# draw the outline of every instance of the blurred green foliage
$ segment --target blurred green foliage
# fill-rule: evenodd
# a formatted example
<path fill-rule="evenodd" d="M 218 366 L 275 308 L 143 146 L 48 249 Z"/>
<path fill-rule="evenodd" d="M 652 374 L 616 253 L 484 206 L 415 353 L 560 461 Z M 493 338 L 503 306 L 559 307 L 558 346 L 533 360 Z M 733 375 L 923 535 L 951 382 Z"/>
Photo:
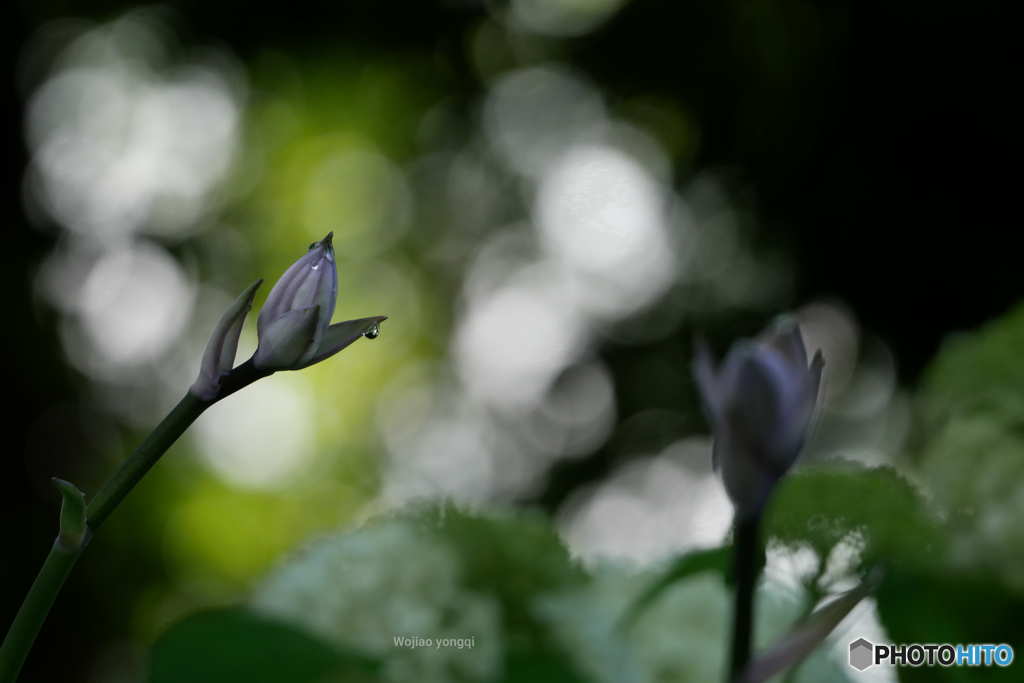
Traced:
<path fill-rule="evenodd" d="M 503 683 L 534 681 L 718 681 L 723 673 L 730 597 L 721 560 L 729 555 L 726 549 L 697 554 L 687 565 L 694 571 L 663 583 L 657 597 L 627 623 L 623 618 L 659 577 L 658 571 L 608 563 L 585 568 L 571 558 L 544 516 L 498 510 L 468 512 L 449 505 L 414 509 L 373 520 L 354 532 L 321 539 L 278 568 L 257 588 L 248 613 L 235 610 L 201 613 L 175 624 L 158 643 L 152 655 L 152 682 L 161 671 L 188 671 L 189 667 L 228 666 L 248 648 L 266 649 L 262 639 L 281 639 L 267 650 L 287 662 L 292 650 L 306 648 L 315 653 L 312 662 L 337 662 L 324 652 L 353 652 L 383 662 L 377 675 L 381 681 L 499 681 Z M 806 598 L 777 586 L 765 585 L 760 592 L 756 640 L 762 647 L 776 639 L 808 609 Z M 844 681 L 840 667 L 822 650 L 802 665 L 797 681 Z M 474 637 L 475 645 L 464 650 L 445 646 L 409 648 L 392 642 L 395 637 Z M 247 645 L 238 638 L 250 630 L 256 634 Z M 228 654 L 217 655 L 220 641 Z M 190 651 L 188 643 L 204 643 Z"/>
<path fill-rule="evenodd" d="M 998 411 L 1005 408 L 1007 414 L 1021 414 L 1016 408 L 1024 397 L 1024 355 L 1020 352 L 1024 347 L 1024 304 L 1019 304 L 1004 315 L 989 322 L 978 330 L 957 333 L 948 337 L 925 373 L 922 382 L 921 399 L 931 418 L 933 428 L 940 422 L 950 417 L 974 411 Z"/>
<path fill-rule="evenodd" d="M 916 457 L 920 470 L 949 516 L 951 539 L 950 561 L 958 570 L 978 573 L 979 577 L 995 575 L 1021 595 L 1024 591 L 1024 387 L 1024 306 L 1019 306 L 975 332 L 961 334 L 948 340 L 925 376 L 921 394 L 923 433 Z"/>
<path fill-rule="evenodd" d="M 635 620 L 647 607 L 658 599 L 662 593 L 676 583 L 692 575 L 710 571 L 718 573 L 727 584 L 732 585 L 731 563 L 732 559 L 731 545 L 719 548 L 686 553 L 671 563 L 658 580 L 639 596 L 630 608 L 623 616 L 622 627 L 629 628 Z"/>
<path fill-rule="evenodd" d="M 576 586 L 586 582 L 586 573 L 579 564 L 571 560 L 563 543 L 545 516 L 535 513 L 472 515 L 448 503 L 439 507 L 430 507 L 412 516 L 422 532 L 437 535 L 441 541 L 452 546 L 463 561 L 464 583 L 471 589 L 495 595 L 500 602 L 504 630 L 509 643 L 514 647 L 544 646 L 544 636 L 532 612 L 532 600 L 538 595 Z"/>
<path fill-rule="evenodd" d="M 870 469 L 854 463 L 838 463 L 823 467 L 807 467 L 783 479 L 766 513 L 765 534 L 769 539 L 792 545 L 807 544 L 821 558 L 827 558 L 836 546 L 848 539 L 857 540 L 859 565 L 850 569 L 863 574 L 876 564 L 892 565 L 914 571 L 937 569 L 945 553 L 944 540 L 936 514 L 930 510 L 924 497 L 905 477 L 890 467 Z"/>
<path fill-rule="evenodd" d="M 154 646 L 151 657 L 149 679 L 153 683 L 223 683 L 227 681 L 245 681 L 249 683 L 326 683 L 330 681 L 372 681 L 378 664 L 371 659 L 344 653 L 295 628 L 259 617 L 241 609 L 225 609 L 197 613 L 173 625 Z"/>
<path fill-rule="evenodd" d="M 935 572 L 925 575 L 894 571 L 888 576 L 876 595 L 880 617 L 889 638 L 896 643 L 1007 643 L 1018 653 L 1024 645 L 1024 628 L 1020 616 L 1024 611 L 1024 601 L 993 577 L 977 577 Z M 988 681 L 1018 681 L 1020 675 L 1016 660 L 1010 667 L 903 667 L 899 669 L 899 679 L 905 683 Z"/>

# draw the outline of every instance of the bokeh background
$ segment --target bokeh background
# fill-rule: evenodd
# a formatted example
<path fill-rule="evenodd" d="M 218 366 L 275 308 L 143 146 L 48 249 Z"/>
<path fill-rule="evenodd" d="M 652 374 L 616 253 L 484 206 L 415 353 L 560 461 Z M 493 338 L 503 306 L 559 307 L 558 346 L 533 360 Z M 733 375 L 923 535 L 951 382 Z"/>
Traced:
<path fill-rule="evenodd" d="M 304 372 L 274 375 L 209 411 L 109 521 L 71 577 L 28 663 L 24 680 L 139 681 L 146 648 L 169 623 L 194 609 L 240 601 L 277 561 L 316 536 L 423 499 L 530 508 L 548 513 L 575 556 L 655 563 L 683 550 L 716 546 L 728 533 L 729 507 L 710 471 L 710 442 L 688 369 L 695 336 L 704 335 L 720 355 L 735 336 L 754 334 L 781 310 L 798 315 L 809 347 L 821 347 L 828 361 L 823 421 L 806 458 L 905 467 L 930 427 L 917 396 L 926 368 L 947 338 L 1009 310 L 1024 292 L 1011 230 L 1020 226 L 1019 105 L 1013 105 L 1014 35 L 1006 2 L 735 0 L 720 3 L 647 0 L 533 0 L 139 4 L 49 0 L 14 4 L 3 22 L 6 228 L 0 272 L 5 301 L 0 622 L 8 624 L 55 534 L 59 499 L 47 481 L 56 474 L 91 494 L 192 383 L 211 328 L 236 293 L 259 276 L 273 282 L 313 241 L 334 230 L 339 272 L 338 320 L 385 313 L 382 334 Z M 953 385 L 960 370 L 938 368 L 932 396 Z M 242 336 L 240 359 L 255 350 L 254 318 Z M 997 364 L 1014 365 L 1011 343 Z"/>

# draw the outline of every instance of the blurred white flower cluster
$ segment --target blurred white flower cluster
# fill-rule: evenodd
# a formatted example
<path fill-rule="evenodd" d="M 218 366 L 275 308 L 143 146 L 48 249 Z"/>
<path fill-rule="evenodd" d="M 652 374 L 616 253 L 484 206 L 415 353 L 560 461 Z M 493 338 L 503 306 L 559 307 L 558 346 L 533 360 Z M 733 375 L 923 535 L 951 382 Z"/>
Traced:
<path fill-rule="evenodd" d="M 446 517 L 443 511 L 391 515 L 347 534 L 321 539 L 272 573 L 256 590 L 250 604 L 259 612 L 292 623 L 344 649 L 383 659 L 385 680 L 400 683 L 418 681 L 499 681 L 515 658 L 538 647 L 593 683 L 643 683 L 723 680 L 726 661 L 732 592 L 718 572 L 706 571 L 678 581 L 663 592 L 626 628 L 622 618 L 638 598 L 662 576 L 663 564 L 644 569 L 627 562 L 599 562 L 584 572 L 569 556 L 548 525 L 521 515 L 471 515 L 449 508 Z M 756 647 L 763 648 L 782 636 L 808 608 L 811 598 L 803 587 L 813 558 L 776 549 L 769 551 L 769 568 L 757 592 Z M 847 642 L 839 631 L 801 666 L 795 680 L 800 683 L 846 683 L 844 659 Z M 396 646 L 395 638 L 474 638 L 472 649 Z M 856 629 L 868 628 L 875 620 L 870 611 L 858 615 Z"/>
<path fill-rule="evenodd" d="M 385 658 L 384 678 L 395 683 L 425 683 L 461 680 L 482 681 L 493 680 L 500 670 L 502 661 L 501 612 L 495 598 L 468 591 L 460 582 L 460 560 L 455 552 L 405 521 L 393 520 L 363 528 L 353 533 L 321 540 L 277 570 L 257 588 L 251 604 L 258 610 L 299 625 L 341 647 Z M 396 647 L 394 638 L 455 639 L 476 638 L 473 648 L 423 647 Z"/>
<path fill-rule="evenodd" d="M 628 629 L 620 628 L 620 620 L 639 595 L 657 579 L 656 571 L 638 571 L 629 565 L 608 563 L 593 568 L 593 580 L 584 588 L 544 597 L 538 601 L 538 613 L 551 627 L 560 643 L 573 655 L 574 662 L 594 681 L 601 683 L 653 683 L 657 681 L 719 681 L 724 679 L 731 608 L 730 592 L 719 574 L 706 571 L 670 586 Z M 800 592 L 773 582 L 766 582 L 759 588 L 756 633 L 759 648 L 781 636 L 798 618 L 805 606 L 805 596 Z M 848 680 L 837 660 L 832 658 L 827 648 L 820 648 L 798 671 L 795 681 L 802 683 L 844 682 Z"/>

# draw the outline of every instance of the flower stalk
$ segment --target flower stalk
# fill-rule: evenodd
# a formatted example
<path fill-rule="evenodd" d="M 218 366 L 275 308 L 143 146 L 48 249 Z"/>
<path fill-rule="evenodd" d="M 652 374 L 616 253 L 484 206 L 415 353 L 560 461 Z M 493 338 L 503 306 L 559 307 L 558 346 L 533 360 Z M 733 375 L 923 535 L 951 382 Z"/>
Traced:
<path fill-rule="evenodd" d="M 757 578 L 761 565 L 762 556 L 759 537 L 760 527 L 760 515 L 746 518 L 737 517 L 735 521 L 733 543 L 734 560 L 732 570 L 736 589 L 730 664 L 730 681 L 734 681 L 746 669 L 751 657 L 754 616 L 754 598 Z"/>
<path fill-rule="evenodd" d="M 809 362 L 797 321 L 787 317 L 781 317 L 756 340 L 741 340 L 733 345 L 720 368 L 715 368 L 708 350 L 700 346 L 694 364 L 694 374 L 714 434 L 713 459 L 734 508 L 733 569 L 736 593 L 729 681 L 738 681 L 750 661 L 756 580 L 763 562 L 759 536 L 760 522 L 766 503 L 778 482 L 796 461 L 811 431 L 824 363 L 820 351 Z"/>
<path fill-rule="evenodd" d="M 0 681 L 14 681 L 60 589 L 91 537 L 91 532 L 86 523 L 86 509 L 83 494 L 70 483 L 54 478 L 53 482 L 63 496 L 59 534 L 13 623 L 9 634 L 0 648 Z"/>
<path fill-rule="evenodd" d="M 208 407 L 260 379 L 280 370 L 298 370 L 328 358 L 363 336 L 375 338 L 386 315 L 331 324 L 337 293 L 337 278 L 330 233 L 286 271 L 270 293 L 258 324 L 259 347 L 253 358 L 233 368 L 241 329 L 263 279 L 254 282 L 233 302 L 216 327 L 205 352 L 198 378 L 183 398 L 114 473 L 86 507 L 83 494 L 69 482 L 53 481 L 64 497 L 61 515 L 60 533 L 13 622 L 0 650 L 0 683 L 14 683 L 56 597 L 90 538 L 168 449 Z"/>

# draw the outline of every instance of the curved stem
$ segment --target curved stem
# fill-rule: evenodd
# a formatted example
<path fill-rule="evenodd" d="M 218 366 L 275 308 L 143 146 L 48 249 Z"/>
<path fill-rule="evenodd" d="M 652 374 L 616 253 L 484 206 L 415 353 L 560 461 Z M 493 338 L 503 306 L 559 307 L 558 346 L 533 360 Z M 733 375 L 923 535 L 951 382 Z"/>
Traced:
<path fill-rule="evenodd" d="M 755 516 L 747 519 L 736 518 L 734 533 L 734 559 L 733 570 L 736 589 L 732 648 L 729 681 L 738 681 L 750 661 L 753 626 L 754 596 L 759 564 L 759 532 L 760 516 Z"/>
<path fill-rule="evenodd" d="M 169 448 L 202 413 L 215 402 L 272 373 L 254 368 L 251 360 L 236 368 L 222 379 L 220 393 L 215 400 L 205 401 L 189 392 L 122 464 L 86 507 L 87 536 L 101 525 Z M 49 611 L 74 564 L 85 548 L 84 542 L 74 549 L 65 548 L 58 538 L 23 602 L 0 649 L 0 683 L 14 683 L 41 627 Z"/>

